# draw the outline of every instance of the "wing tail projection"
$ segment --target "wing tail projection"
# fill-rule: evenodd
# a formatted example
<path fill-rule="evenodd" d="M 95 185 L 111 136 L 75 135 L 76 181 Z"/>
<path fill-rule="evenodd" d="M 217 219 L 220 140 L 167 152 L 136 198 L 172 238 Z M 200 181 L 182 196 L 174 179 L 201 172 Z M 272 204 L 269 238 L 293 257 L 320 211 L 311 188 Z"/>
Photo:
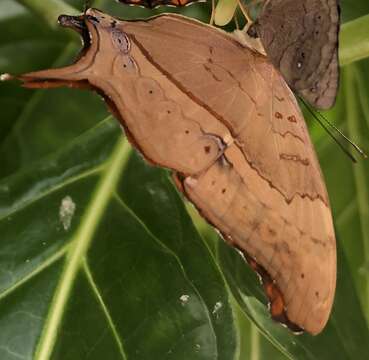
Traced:
<path fill-rule="evenodd" d="M 218 161 L 210 168 L 199 176 L 188 178 L 183 181 L 184 192 L 195 205 L 203 216 L 220 231 L 227 242 L 241 250 L 252 267 L 261 275 L 267 295 L 271 303 L 271 312 L 273 318 L 288 325 L 293 330 L 304 329 L 313 334 L 319 333 L 328 320 L 335 286 L 330 279 L 336 277 L 330 271 L 326 271 L 327 260 L 331 265 L 335 262 L 334 235 L 331 228 L 329 209 L 319 200 L 308 200 L 302 204 L 302 211 L 311 210 L 315 220 L 323 216 L 328 218 L 325 230 L 327 231 L 326 238 L 316 239 L 301 229 L 291 221 L 289 205 L 285 204 L 285 213 L 275 210 L 270 200 L 280 197 L 280 201 L 284 201 L 281 195 L 269 187 L 268 183 L 260 178 L 255 181 L 255 176 L 251 175 L 253 171 L 235 144 L 224 152 L 224 158 Z M 332 255 L 327 258 L 326 249 Z M 303 202 L 298 197 L 295 202 Z M 243 172 L 239 168 L 248 169 Z M 324 226 L 324 222 L 318 225 Z"/>

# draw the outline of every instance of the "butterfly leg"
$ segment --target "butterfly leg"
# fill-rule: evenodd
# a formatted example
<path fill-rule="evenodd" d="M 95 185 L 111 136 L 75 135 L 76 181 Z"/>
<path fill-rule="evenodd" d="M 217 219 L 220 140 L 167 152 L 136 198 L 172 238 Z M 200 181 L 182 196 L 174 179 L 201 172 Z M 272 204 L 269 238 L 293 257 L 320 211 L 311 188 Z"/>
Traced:
<path fill-rule="evenodd" d="M 210 25 L 213 25 L 214 24 L 215 10 L 215 0 L 213 0 L 211 1 L 212 7 L 211 16 L 209 22 Z"/>
<path fill-rule="evenodd" d="M 253 23 L 253 20 L 249 13 L 248 9 L 247 8 L 243 3 L 242 0 L 238 0 L 238 5 L 242 13 L 246 19 L 247 21 L 246 27 L 244 28 L 248 29 Z"/>

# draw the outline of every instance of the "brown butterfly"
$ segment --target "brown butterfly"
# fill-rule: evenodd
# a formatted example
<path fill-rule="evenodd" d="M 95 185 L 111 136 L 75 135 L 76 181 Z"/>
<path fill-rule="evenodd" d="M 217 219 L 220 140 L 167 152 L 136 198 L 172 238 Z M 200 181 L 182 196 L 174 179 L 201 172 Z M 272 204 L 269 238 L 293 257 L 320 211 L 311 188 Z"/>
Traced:
<path fill-rule="evenodd" d="M 321 109 L 329 109 L 334 105 L 337 93 L 339 80 L 338 59 L 338 38 L 340 23 L 340 13 L 338 0 L 266 0 L 255 24 L 253 25 L 264 47 L 269 58 L 276 68 L 280 70 L 285 79 L 292 89 L 310 103 L 313 107 Z"/>
<path fill-rule="evenodd" d="M 72 65 L 63 68 L 40 71 L 18 76 L 28 88 L 43 88 L 69 86 L 94 89 L 104 96 L 109 107 L 123 126 L 131 142 L 150 163 L 172 169 L 178 187 L 209 222 L 219 229 L 226 241 L 240 250 L 251 265 L 262 276 L 266 293 L 270 300 L 272 317 L 286 324 L 293 330 L 303 329 L 313 334 L 320 333 L 328 320 L 334 298 L 336 278 L 336 246 L 328 197 L 320 169 L 303 117 L 293 94 L 279 73 L 265 57 L 244 46 L 231 35 L 208 25 L 177 15 L 163 15 L 144 21 L 122 21 L 94 9 L 88 9 L 85 16 L 60 16 L 60 23 L 72 27 L 83 35 L 85 46 L 80 58 Z"/>
<path fill-rule="evenodd" d="M 197 2 L 203 2 L 207 0 L 117 0 L 120 2 L 125 4 L 134 5 L 139 5 L 148 8 L 152 9 L 157 7 L 160 6 L 172 6 L 179 7 L 186 6 L 192 3 Z"/>
<path fill-rule="evenodd" d="M 291 88 L 314 107 L 318 109 L 329 109 L 334 105 L 338 89 L 339 80 L 338 59 L 339 9 L 338 0 L 265 0 L 262 8 L 255 23 L 249 33 L 259 37 L 265 49 L 267 55 L 275 67 L 280 70 L 285 79 Z M 184 1 L 179 5 L 177 0 L 129 0 L 119 0 L 127 4 L 136 4 L 151 8 L 162 5 L 182 6 L 196 1 Z M 239 4 L 243 12 L 250 21 L 247 10 L 240 2 Z"/>

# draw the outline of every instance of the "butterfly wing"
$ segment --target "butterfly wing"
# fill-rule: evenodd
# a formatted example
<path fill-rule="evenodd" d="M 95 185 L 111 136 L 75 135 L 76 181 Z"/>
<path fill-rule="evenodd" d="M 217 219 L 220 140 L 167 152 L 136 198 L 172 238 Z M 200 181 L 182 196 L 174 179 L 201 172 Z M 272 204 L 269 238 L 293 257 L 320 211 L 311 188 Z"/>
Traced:
<path fill-rule="evenodd" d="M 256 23 L 256 29 L 267 53 L 272 62 L 281 72 L 292 89 L 301 95 L 312 105 L 317 108 L 328 109 L 334 105 L 338 86 L 338 44 L 339 22 L 339 6 L 337 0 L 267 0 Z"/>
<path fill-rule="evenodd" d="M 193 3 L 206 1 L 204 0 L 119 0 L 119 2 L 130 5 L 137 5 L 152 9 L 157 7 L 160 6 L 170 6 L 181 7 L 189 5 Z"/>
<path fill-rule="evenodd" d="M 31 73 L 21 76 L 26 86 L 45 87 L 62 85 L 89 86 L 100 92 L 124 127 L 131 141 L 150 162 L 175 170 L 178 186 L 195 205 L 208 221 L 217 227 L 228 242 L 241 250 L 254 269 L 262 275 L 274 318 L 286 323 L 293 329 L 302 328 L 314 334 L 321 331 L 328 319 L 334 297 L 336 273 L 335 239 L 327 194 L 318 163 L 301 113 L 294 97 L 283 79 L 266 58 L 246 48 L 224 32 L 189 19 L 173 15 L 160 16 L 148 21 L 120 21 L 90 8 L 86 22 L 90 36 L 89 46 L 77 63 L 65 68 Z M 76 24 L 74 17 L 64 23 Z"/>
<path fill-rule="evenodd" d="M 228 129 L 231 135 L 229 139 L 223 138 L 223 142 L 228 144 L 222 157 L 200 174 L 186 177 L 183 181 L 184 192 L 209 222 L 215 225 L 229 242 L 254 259 L 276 283 L 283 296 L 282 309 L 276 302 L 272 311 L 275 317 L 281 319 L 285 307 L 287 320 L 313 333 L 321 331 L 327 321 L 334 297 L 336 273 L 336 254 L 335 239 L 328 198 L 320 168 L 302 115 L 294 96 L 281 76 L 265 58 L 243 47 L 221 32 L 193 21 L 177 17 L 167 16 L 157 18 L 148 23 L 128 23 L 124 29 L 153 65 L 187 97 L 201 106 Z"/>

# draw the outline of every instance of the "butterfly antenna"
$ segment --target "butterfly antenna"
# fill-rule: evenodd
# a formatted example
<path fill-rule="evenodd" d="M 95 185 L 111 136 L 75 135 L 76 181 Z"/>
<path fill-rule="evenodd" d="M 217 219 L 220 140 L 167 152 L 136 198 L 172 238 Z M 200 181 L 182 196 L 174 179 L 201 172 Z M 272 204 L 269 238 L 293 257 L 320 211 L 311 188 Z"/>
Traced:
<path fill-rule="evenodd" d="M 235 26 L 237 30 L 240 30 L 240 27 L 238 19 L 238 13 L 237 11 L 234 15 L 233 19 L 234 19 Z"/>
<path fill-rule="evenodd" d="M 85 17 L 86 15 L 87 10 L 91 7 L 91 0 L 85 0 L 84 5 L 84 9 L 83 11 Z"/>
<path fill-rule="evenodd" d="M 244 4 L 243 4 L 242 0 L 238 0 L 238 6 L 246 20 L 247 20 L 247 30 L 250 27 L 253 22 L 253 21 L 250 15 L 249 14 L 248 10 Z"/>
<path fill-rule="evenodd" d="M 350 139 L 340 130 L 333 124 L 322 114 L 318 111 L 317 112 L 317 113 L 321 119 L 323 119 L 330 127 L 336 131 L 353 147 L 363 158 L 367 158 L 367 154 L 356 144 Z"/>
<path fill-rule="evenodd" d="M 330 130 L 323 122 L 322 120 L 323 120 L 328 124 L 330 128 L 336 130 L 348 143 L 354 147 L 354 149 L 358 151 L 361 156 L 366 157 L 366 154 L 354 143 L 346 136 L 335 126 L 324 117 L 321 113 L 317 111 L 316 113 L 312 110 L 304 100 L 300 98 L 300 99 L 306 108 L 309 112 L 314 118 L 337 144 L 344 153 L 355 163 L 357 163 L 357 160 L 355 158 L 343 145 L 334 135 Z M 319 114 L 320 118 L 316 115 Z"/>

